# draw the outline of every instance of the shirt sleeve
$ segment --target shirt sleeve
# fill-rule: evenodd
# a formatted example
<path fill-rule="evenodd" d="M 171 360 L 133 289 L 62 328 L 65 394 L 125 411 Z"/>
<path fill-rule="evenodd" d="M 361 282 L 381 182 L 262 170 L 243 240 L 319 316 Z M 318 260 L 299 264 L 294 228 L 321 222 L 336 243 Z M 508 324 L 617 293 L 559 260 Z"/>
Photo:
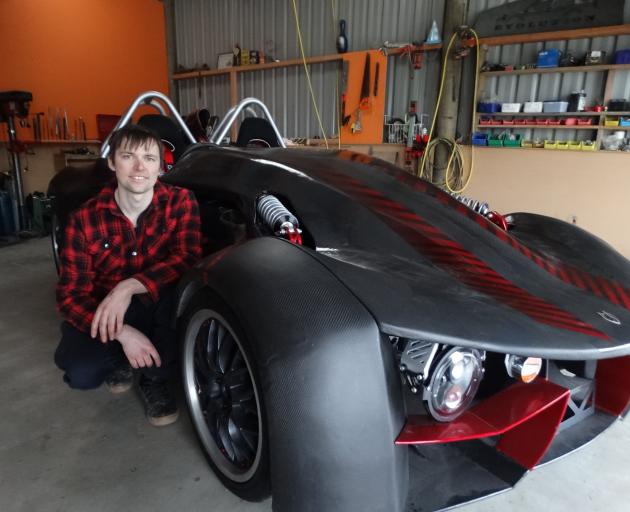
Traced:
<path fill-rule="evenodd" d="M 65 320 L 81 331 L 89 333 L 92 320 L 98 304 L 93 296 L 93 281 L 95 275 L 92 266 L 91 256 L 88 251 L 85 237 L 79 216 L 76 212 L 70 216 L 65 231 L 64 242 L 60 257 L 60 275 L 56 291 L 58 310 Z"/>
<path fill-rule="evenodd" d="M 178 281 L 181 277 L 201 256 L 201 228 L 198 204 L 191 191 L 181 189 L 177 202 L 171 214 L 177 218 L 177 225 L 168 242 L 168 253 L 167 257 L 136 274 L 132 276 L 144 285 L 149 295 L 154 301 L 158 300 L 160 287 Z"/>

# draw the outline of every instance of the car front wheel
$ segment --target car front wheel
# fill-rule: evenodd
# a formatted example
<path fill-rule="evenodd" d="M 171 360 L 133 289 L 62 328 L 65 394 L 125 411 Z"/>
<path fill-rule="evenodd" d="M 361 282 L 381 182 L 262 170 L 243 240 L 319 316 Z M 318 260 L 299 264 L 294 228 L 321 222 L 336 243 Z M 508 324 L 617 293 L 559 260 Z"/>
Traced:
<path fill-rule="evenodd" d="M 257 502 L 270 495 L 268 452 L 265 428 L 263 401 L 255 364 L 246 338 L 235 317 L 225 304 L 206 290 L 202 290 L 194 296 L 184 316 L 182 356 L 184 388 L 191 419 L 204 452 L 212 468 L 227 488 L 243 499 Z"/>

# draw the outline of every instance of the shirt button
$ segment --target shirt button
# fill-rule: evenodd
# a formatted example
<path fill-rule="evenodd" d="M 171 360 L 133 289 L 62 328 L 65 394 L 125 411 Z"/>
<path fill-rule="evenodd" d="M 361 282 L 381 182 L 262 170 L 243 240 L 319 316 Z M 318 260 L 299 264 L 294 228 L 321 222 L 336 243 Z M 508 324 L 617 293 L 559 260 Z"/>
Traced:
<path fill-rule="evenodd" d="M 133 256 L 137 256 L 137 251 L 132 251 L 131 254 Z"/>
<path fill-rule="evenodd" d="M 104 243 L 104 248 L 107 248 L 105 249 L 109 248 L 109 243 Z"/>

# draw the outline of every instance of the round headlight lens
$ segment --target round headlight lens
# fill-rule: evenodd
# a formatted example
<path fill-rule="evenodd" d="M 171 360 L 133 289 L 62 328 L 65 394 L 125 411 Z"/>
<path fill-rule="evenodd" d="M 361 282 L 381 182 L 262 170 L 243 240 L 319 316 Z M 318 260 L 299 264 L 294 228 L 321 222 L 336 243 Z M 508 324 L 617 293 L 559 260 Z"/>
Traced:
<path fill-rule="evenodd" d="M 481 380 L 483 376 L 482 353 L 478 350 L 456 347 L 444 354 L 437 364 L 429 383 L 427 401 L 430 414 L 438 421 L 452 421 L 464 412 L 473 399 L 478 389 Z"/>

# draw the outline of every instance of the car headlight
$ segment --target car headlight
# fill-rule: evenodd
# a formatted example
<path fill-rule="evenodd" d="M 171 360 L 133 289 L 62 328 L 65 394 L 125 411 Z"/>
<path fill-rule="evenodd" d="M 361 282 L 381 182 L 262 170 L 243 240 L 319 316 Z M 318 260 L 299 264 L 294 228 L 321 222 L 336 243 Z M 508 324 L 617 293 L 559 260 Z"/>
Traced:
<path fill-rule="evenodd" d="M 430 413 L 436 420 L 444 422 L 452 421 L 464 412 L 473 399 L 479 387 L 483 374 L 483 363 L 484 353 L 478 350 L 459 347 L 455 347 L 446 352 L 436 364 L 424 396 Z"/>

